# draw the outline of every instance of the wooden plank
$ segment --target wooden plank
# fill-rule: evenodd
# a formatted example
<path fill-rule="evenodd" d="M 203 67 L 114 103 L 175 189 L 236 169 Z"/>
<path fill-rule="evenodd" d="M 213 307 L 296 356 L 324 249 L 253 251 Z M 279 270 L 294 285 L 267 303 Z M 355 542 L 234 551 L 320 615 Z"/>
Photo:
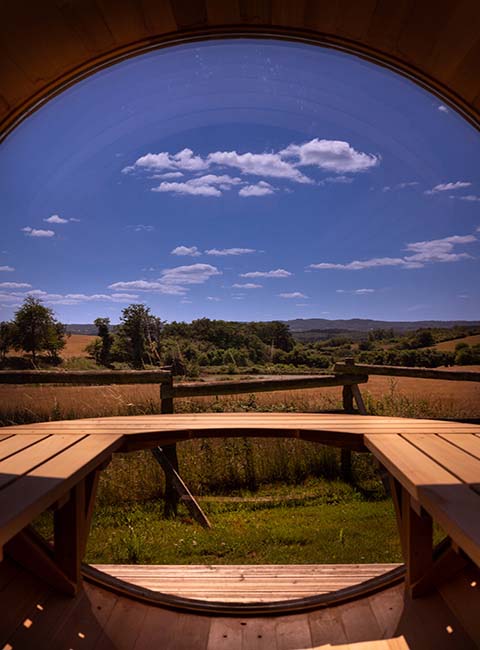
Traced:
<path fill-rule="evenodd" d="M 30 473 L 23 476 L 0 491 L 0 545 L 2 545 L 62 496 L 67 493 L 70 488 L 94 469 L 107 457 L 120 446 L 121 436 L 89 436 L 34 469 Z"/>
<path fill-rule="evenodd" d="M 361 393 L 358 384 L 353 384 L 352 386 L 352 390 L 353 396 L 357 405 L 358 410 L 361 415 L 365 415 L 367 414 L 367 410 Z"/>
<path fill-rule="evenodd" d="M 409 492 L 431 515 L 434 519 L 474 561 L 480 564 L 480 518 L 472 517 L 472 513 L 477 512 L 480 504 L 480 497 L 465 484 L 400 436 L 377 435 L 365 437 L 366 445 Z"/>
<path fill-rule="evenodd" d="M 348 364 L 344 362 L 337 362 L 334 368 L 334 372 L 338 375 L 346 374 L 355 376 L 378 375 L 419 378 L 438 379 L 450 381 L 469 381 L 480 382 L 480 372 L 474 371 L 442 370 L 426 368 L 416 368 L 393 366 L 386 366 L 363 364 Z"/>
<path fill-rule="evenodd" d="M 277 646 L 278 650 L 290 650 L 293 648 L 310 648 L 312 644 L 311 634 L 308 621 L 308 617 L 305 613 L 304 615 L 293 615 L 286 617 L 278 618 L 276 628 Z"/>
<path fill-rule="evenodd" d="M 368 599 L 361 599 L 344 605 L 341 609 L 341 619 L 349 643 L 355 643 L 379 638 L 380 634 L 380 629 L 376 618 L 370 606 Z"/>
<path fill-rule="evenodd" d="M 171 482 L 174 486 L 182 501 L 185 505 L 194 519 L 204 528 L 212 528 L 209 520 L 181 477 L 165 455 L 161 447 L 151 450 L 155 458 L 164 470 L 166 475 L 168 475 Z"/>
<path fill-rule="evenodd" d="M 147 609 L 143 604 L 139 603 L 132 599 L 119 598 L 115 604 L 111 613 L 103 629 L 102 634 L 94 647 L 94 650 L 112 650 L 112 648 L 122 648 L 122 650 L 133 650 L 145 620 Z"/>
<path fill-rule="evenodd" d="M 46 434 L 32 434 L 34 435 L 16 436 L 9 436 L 2 440 L 0 446 L 0 461 L 1 461 L 15 453 L 40 441 L 46 437 Z"/>
<path fill-rule="evenodd" d="M 129 370 L 114 371 L 106 370 L 78 371 L 52 371 L 48 370 L 16 371 L 2 371 L 0 373 L 0 384 L 42 384 L 73 385 L 149 384 L 157 384 L 168 380 L 171 376 L 169 372 L 162 370 L 141 371 Z"/>
<path fill-rule="evenodd" d="M 474 435 L 468 434 L 460 434 L 438 433 L 439 436 L 444 439 L 480 460 L 480 438 Z"/>
<path fill-rule="evenodd" d="M 364 383 L 368 381 L 368 377 L 356 376 L 352 378 L 346 375 L 340 377 L 333 375 L 317 375 L 317 376 L 286 379 L 278 379 L 238 381 L 204 382 L 178 384 L 172 387 L 172 392 L 171 396 L 175 398 L 186 397 L 224 395 L 292 390 L 327 387 L 348 385 L 352 383 Z"/>
<path fill-rule="evenodd" d="M 465 483 L 480 485 L 480 461 L 449 442 L 435 435 L 409 434 L 403 434 L 403 437 L 418 449 L 431 458 L 445 469 Z"/>
<path fill-rule="evenodd" d="M 0 489 L 5 489 L 6 486 L 31 471 L 39 465 L 46 462 L 53 457 L 84 439 L 86 436 L 59 436 L 47 436 L 36 444 L 25 449 L 15 454 L 0 462 Z"/>

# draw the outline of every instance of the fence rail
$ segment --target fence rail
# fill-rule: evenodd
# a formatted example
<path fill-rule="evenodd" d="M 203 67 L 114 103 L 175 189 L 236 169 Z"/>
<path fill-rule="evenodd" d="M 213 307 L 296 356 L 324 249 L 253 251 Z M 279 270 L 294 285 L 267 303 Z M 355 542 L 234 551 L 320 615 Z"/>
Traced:
<path fill-rule="evenodd" d="M 451 381 L 467 381 L 480 382 L 480 372 L 472 371 L 444 370 L 425 368 L 374 365 L 362 364 L 355 364 L 351 359 L 344 362 L 338 362 L 335 364 L 334 371 L 337 376 L 347 375 L 351 377 L 356 376 L 380 375 L 391 376 L 444 380 Z"/>
<path fill-rule="evenodd" d="M 171 381 L 171 372 L 166 370 L 140 371 L 133 370 L 111 371 L 107 370 L 77 371 L 34 370 L 30 371 L 18 370 L 20 371 L 0 371 L 0 384 L 45 384 L 68 385 L 102 385 L 125 384 L 161 384 Z"/>

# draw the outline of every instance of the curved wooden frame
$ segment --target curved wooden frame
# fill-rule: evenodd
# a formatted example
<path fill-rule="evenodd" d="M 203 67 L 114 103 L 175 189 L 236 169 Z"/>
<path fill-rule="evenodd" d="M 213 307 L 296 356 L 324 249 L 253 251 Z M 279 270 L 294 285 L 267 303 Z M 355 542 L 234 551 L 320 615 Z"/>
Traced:
<path fill-rule="evenodd" d="M 295 41 L 332 48 L 353 54 L 393 70 L 427 89 L 457 111 L 475 127 L 480 130 L 480 79 L 477 72 L 480 66 L 480 9 L 477 0 L 446 0 L 440 9 L 436 0 L 425 0 L 398 4 L 388 0 L 376 2 L 313 3 L 308 0 L 267 0 L 261 3 L 230 0 L 163 0 L 153 3 L 133 3 L 122 0 L 108 5 L 76 1 L 60 4 L 54 0 L 20 0 L 6 7 L 0 31 L 4 77 L 0 99 L 0 139 L 6 136 L 26 117 L 63 90 L 97 71 L 130 57 L 163 47 L 211 39 L 238 38 L 271 38 Z"/>

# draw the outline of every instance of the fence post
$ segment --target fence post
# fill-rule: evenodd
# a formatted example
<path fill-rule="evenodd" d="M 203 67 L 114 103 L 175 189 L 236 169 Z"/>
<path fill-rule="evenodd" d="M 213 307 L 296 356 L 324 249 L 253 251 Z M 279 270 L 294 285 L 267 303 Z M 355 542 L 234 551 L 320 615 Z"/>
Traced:
<path fill-rule="evenodd" d="M 165 474 L 164 517 L 171 518 L 176 516 L 178 510 L 179 496 L 171 476 L 166 471 Z M 171 372 L 168 380 L 160 385 L 160 412 L 163 414 L 174 414 L 174 403 L 172 395 L 173 381 L 173 376 Z M 179 469 L 176 443 L 168 445 L 161 446 L 164 454 L 177 473 Z"/>
<path fill-rule="evenodd" d="M 341 476 L 345 481 L 350 482 L 352 478 L 352 453 L 350 449 L 341 449 Z M 354 394 L 352 385 L 344 385 L 342 391 L 343 408 L 345 413 L 352 414 L 355 412 L 354 405 Z M 354 358 L 347 358 L 345 361 L 345 366 L 350 366 L 354 365 Z"/>

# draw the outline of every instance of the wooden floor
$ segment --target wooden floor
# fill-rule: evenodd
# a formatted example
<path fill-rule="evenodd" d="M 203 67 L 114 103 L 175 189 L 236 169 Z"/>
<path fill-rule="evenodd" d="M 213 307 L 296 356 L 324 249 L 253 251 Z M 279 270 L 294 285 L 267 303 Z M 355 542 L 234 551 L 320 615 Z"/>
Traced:
<path fill-rule="evenodd" d="M 358 584 L 366 580 L 377 577 L 399 566 L 398 564 L 374 564 L 334 565 L 329 565 L 93 565 L 97 569 L 115 577 L 143 588 L 183 597 L 212 601 L 247 603 L 283 601 L 328 593 Z"/>
<path fill-rule="evenodd" d="M 61 596 L 9 560 L 4 560 L 0 565 L 0 649 L 5 650 L 289 650 L 371 641 L 404 636 L 410 650 L 475 650 L 480 644 L 480 595 L 478 587 L 480 575 L 476 569 L 467 570 L 431 596 L 404 603 L 403 586 L 393 587 L 361 600 L 304 614 L 286 616 L 241 618 L 213 617 L 187 614 L 147 605 L 88 584 L 76 598 Z"/>

